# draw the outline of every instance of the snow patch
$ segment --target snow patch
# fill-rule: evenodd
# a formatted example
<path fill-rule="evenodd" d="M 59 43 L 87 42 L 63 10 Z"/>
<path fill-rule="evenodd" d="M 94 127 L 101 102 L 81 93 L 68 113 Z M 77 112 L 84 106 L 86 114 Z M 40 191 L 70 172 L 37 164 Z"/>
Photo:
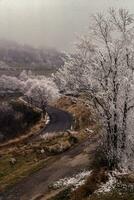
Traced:
<path fill-rule="evenodd" d="M 120 188 L 124 188 L 124 191 L 128 186 L 126 184 L 120 183 L 117 179 L 118 176 L 122 175 L 122 176 L 127 174 L 125 170 L 121 172 L 117 170 L 115 170 L 108 174 L 109 178 L 107 182 L 105 184 L 101 184 L 99 189 L 95 192 L 96 194 L 103 193 L 107 193 L 111 191 L 113 189 L 117 187 L 118 189 L 118 185 Z M 129 184 L 129 187 L 133 188 L 131 184 Z"/>
<path fill-rule="evenodd" d="M 75 175 L 76 176 L 70 177 L 66 177 L 55 182 L 52 186 L 54 189 L 58 189 L 62 187 L 67 187 L 72 186 L 73 189 L 75 189 L 84 184 L 86 179 L 90 174 L 91 176 L 91 172 L 93 171 L 84 171 L 80 173 Z"/>
<path fill-rule="evenodd" d="M 117 181 L 116 177 L 109 173 L 108 176 L 109 176 L 109 180 L 104 184 L 101 184 L 100 188 L 94 193 L 98 193 L 96 194 L 100 193 L 106 193 L 110 192 L 113 188 L 115 188 Z"/>

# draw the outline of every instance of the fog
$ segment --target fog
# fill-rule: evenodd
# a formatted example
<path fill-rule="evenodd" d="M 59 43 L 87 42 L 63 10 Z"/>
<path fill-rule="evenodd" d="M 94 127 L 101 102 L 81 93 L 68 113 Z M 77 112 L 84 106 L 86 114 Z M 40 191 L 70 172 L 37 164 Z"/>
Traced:
<path fill-rule="evenodd" d="M 85 32 L 90 22 L 89 17 L 92 14 L 99 11 L 103 11 L 110 7 L 124 7 L 129 9 L 134 13 L 134 0 L 0 0 L 0 38 L 2 38 L 10 40 L 14 40 L 20 43 L 25 44 L 29 44 L 38 47 L 42 46 L 49 47 L 53 47 L 59 50 L 70 50 L 73 43 L 76 37 L 76 34 L 81 34 Z"/>

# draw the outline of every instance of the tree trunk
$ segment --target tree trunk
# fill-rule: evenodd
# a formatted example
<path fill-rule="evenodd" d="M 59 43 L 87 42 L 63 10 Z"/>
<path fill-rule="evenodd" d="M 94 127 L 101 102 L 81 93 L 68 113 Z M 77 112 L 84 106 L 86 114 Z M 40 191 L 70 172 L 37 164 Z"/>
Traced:
<path fill-rule="evenodd" d="M 127 121 L 127 102 L 125 101 L 124 109 L 123 118 L 122 132 L 122 146 L 121 147 L 123 151 L 125 149 L 126 139 L 126 135 Z"/>

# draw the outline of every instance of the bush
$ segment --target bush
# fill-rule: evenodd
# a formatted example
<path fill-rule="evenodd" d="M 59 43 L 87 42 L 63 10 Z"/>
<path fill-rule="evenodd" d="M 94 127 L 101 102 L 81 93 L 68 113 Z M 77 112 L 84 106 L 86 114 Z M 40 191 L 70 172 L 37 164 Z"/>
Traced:
<path fill-rule="evenodd" d="M 32 107 L 26 106 L 28 105 L 21 103 L 23 102 L 17 101 L 12 101 L 11 104 L 13 108 L 16 112 L 21 112 L 23 114 L 25 122 L 27 123 L 27 125 L 33 124 L 38 120 L 39 120 L 41 116 L 41 112 L 35 111 Z"/>
<path fill-rule="evenodd" d="M 46 147 L 46 151 L 51 154 L 58 154 L 64 152 L 70 148 L 71 146 L 71 144 L 67 141 L 66 141 L 56 144 Z"/>
<path fill-rule="evenodd" d="M 21 103 L 15 101 L 11 103 L 3 102 L 0 106 L 0 142 L 2 142 L 15 137 L 23 132 L 25 132 L 25 130 L 31 126 L 37 121 L 40 119 L 41 115 L 39 112 L 35 112 L 33 109 L 26 106 Z"/>

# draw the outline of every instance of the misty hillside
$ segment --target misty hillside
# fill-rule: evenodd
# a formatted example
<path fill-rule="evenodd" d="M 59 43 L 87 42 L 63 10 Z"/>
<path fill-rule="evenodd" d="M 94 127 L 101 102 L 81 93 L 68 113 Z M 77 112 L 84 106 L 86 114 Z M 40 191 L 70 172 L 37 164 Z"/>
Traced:
<path fill-rule="evenodd" d="M 58 68 L 62 65 L 63 65 L 62 56 L 65 56 L 61 53 L 60 53 L 54 49 L 40 49 L 34 48 L 30 46 L 26 45 L 21 45 L 15 42 L 3 40 L 0 40 L 0 62 L 3 63 L 0 67 L 0 68 L 4 66 L 7 68 L 7 66 L 10 67 L 16 67 L 32 69 L 37 68 L 43 68 L 47 70 L 57 69 Z"/>

